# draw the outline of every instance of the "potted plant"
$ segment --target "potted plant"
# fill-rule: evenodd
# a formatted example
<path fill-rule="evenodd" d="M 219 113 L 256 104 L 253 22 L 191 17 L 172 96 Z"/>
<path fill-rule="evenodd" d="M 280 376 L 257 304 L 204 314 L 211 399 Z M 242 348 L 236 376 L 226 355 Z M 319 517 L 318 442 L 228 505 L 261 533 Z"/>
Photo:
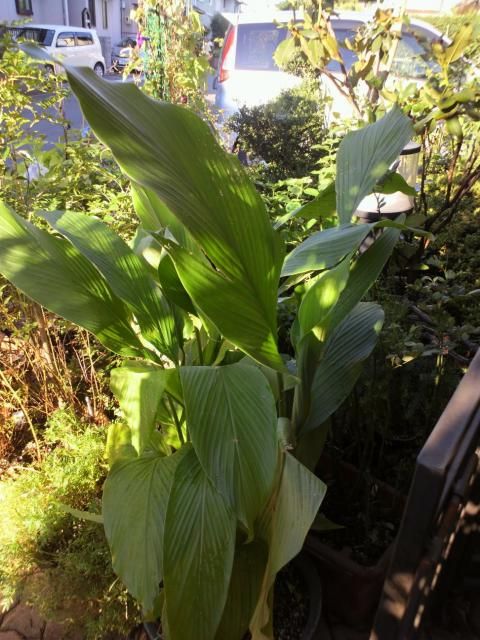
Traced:
<path fill-rule="evenodd" d="M 109 84 L 85 69 L 66 68 L 70 83 L 94 132 L 109 148 L 132 181 L 134 205 L 141 223 L 131 246 L 97 218 L 73 212 L 41 213 L 51 231 L 25 220 L 6 207 L 0 207 L 0 272 L 30 298 L 92 332 L 106 347 L 126 358 L 111 374 L 111 386 L 125 418 L 110 425 L 107 444 L 110 471 L 104 487 L 103 520 L 114 569 L 150 619 L 161 615 L 163 634 L 172 640 L 242 639 L 249 629 L 254 640 L 273 638 L 271 619 L 273 587 L 277 573 L 299 553 L 325 493 L 325 486 L 308 468 L 321 452 L 325 420 L 347 396 L 374 345 L 384 317 L 379 305 L 360 302 L 387 260 L 404 225 L 388 221 L 370 225 L 349 223 L 361 197 L 370 192 L 413 133 L 410 121 L 396 108 L 375 124 L 345 136 L 338 153 L 336 191 L 339 226 L 309 237 L 286 256 L 281 235 L 272 228 L 261 199 L 237 159 L 221 150 L 207 124 L 187 108 L 153 101 L 131 84 Z M 304 285 L 292 331 L 296 357 L 287 361 L 276 348 L 276 313 L 280 280 L 287 295 L 293 283 Z M 374 227 L 385 227 L 384 233 L 361 256 L 356 250 Z"/>

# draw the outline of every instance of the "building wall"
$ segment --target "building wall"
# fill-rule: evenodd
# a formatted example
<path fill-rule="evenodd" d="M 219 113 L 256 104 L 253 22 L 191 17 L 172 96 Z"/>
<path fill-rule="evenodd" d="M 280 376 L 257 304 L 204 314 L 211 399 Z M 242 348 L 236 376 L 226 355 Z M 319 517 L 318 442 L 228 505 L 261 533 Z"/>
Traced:
<path fill-rule="evenodd" d="M 9 22 L 21 20 L 29 22 L 60 24 L 64 23 L 63 7 L 62 0 L 32 0 L 33 16 L 25 16 L 17 14 L 15 0 L 0 0 L 0 21 L 4 21 Z"/>

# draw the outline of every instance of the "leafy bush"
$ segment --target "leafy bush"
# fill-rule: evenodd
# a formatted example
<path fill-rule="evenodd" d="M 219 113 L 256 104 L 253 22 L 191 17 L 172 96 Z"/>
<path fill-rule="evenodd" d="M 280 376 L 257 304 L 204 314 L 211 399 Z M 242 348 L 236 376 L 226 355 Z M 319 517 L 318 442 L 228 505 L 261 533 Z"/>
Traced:
<path fill-rule="evenodd" d="M 0 145 L 3 151 L 0 160 L 0 199 L 13 206 L 27 219 L 32 219 L 38 210 L 64 209 L 86 212 L 106 220 L 126 238 L 131 238 L 136 225 L 129 182 L 119 169 L 108 150 L 85 131 L 73 130 L 64 116 L 64 102 L 71 92 L 60 76 L 46 74 L 43 65 L 33 64 L 7 33 L 0 42 L 3 52 L 0 62 Z M 0 450 L 8 461 L 20 456 L 28 440 L 28 433 L 43 425 L 48 414 L 62 406 L 71 406 L 81 415 L 89 415 L 100 421 L 104 420 L 110 400 L 101 370 L 110 364 L 105 352 L 84 332 L 29 303 L 0 278 L 0 390 L 1 416 L 5 426 L 0 435 Z M 34 132 L 42 119 L 59 128 L 61 141 L 50 148 L 45 147 L 45 137 Z"/>
<path fill-rule="evenodd" d="M 274 180 L 304 176 L 315 168 L 316 164 L 325 153 L 321 145 L 326 134 L 324 113 L 318 85 L 313 82 L 304 82 L 300 87 L 283 92 L 278 98 L 268 104 L 254 107 L 243 107 L 229 120 L 229 128 L 238 135 L 237 145 L 255 158 L 260 159 L 267 163 L 270 178 Z"/>
<path fill-rule="evenodd" d="M 388 275 L 376 284 L 373 295 L 384 307 L 386 316 L 384 328 L 380 336 L 378 346 L 360 378 L 354 393 L 332 419 L 332 447 L 337 451 L 341 450 L 347 459 L 406 493 L 409 487 L 416 457 L 454 391 L 480 344 L 480 279 L 478 209 L 470 210 L 467 206 L 452 225 L 429 245 L 421 271 L 413 274 L 391 262 Z"/>
<path fill-rule="evenodd" d="M 474 37 L 471 42 L 467 47 L 465 51 L 466 57 L 478 64 L 480 61 L 480 16 L 476 13 L 464 14 L 466 15 L 432 16 L 426 16 L 425 19 L 432 24 L 446 35 L 451 38 L 455 36 L 461 28 L 467 24 L 473 23 L 474 27 Z"/>
<path fill-rule="evenodd" d="M 126 631 L 125 606 L 132 607 L 128 626 L 134 622 L 136 609 L 117 582 L 111 568 L 109 549 L 101 525 L 95 522 L 78 519 L 66 512 L 62 505 L 68 505 L 79 510 L 100 511 L 100 495 L 106 467 L 103 457 L 105 438 L 104 429 L 78 421 L 70 411 L 58 411 L 51 416 L 44 434 L 42 461 L 36 466 L 14 468 L 10 476 L 0 480 L 0 510 L 2 514 L 2 526 L 0 530 L 0 589 L 6 606 L 19 594 L 23 601 L 30 602 L 47 618 L 65 620 L 85 629 L 88 638 L 97 639 L 108 632 L 117 632 L 117 636 Z"/>

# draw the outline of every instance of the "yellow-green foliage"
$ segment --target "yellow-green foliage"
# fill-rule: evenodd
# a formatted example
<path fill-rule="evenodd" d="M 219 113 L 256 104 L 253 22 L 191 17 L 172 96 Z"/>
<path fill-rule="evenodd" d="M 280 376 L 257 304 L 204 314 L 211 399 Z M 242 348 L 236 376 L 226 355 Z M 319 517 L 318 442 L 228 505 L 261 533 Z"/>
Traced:
<path fill-rule="evenodd" d="M 136 620 L 136 610 L 130 603 L 112 572 L 109 552 L 101 524 L 75 518 L 65 511 L 65 505 L 81 510 L 100 511 L 100 492 L 105 472 L 104 449 L 104 429 L 79 422 L 70 412 L 60 411 L 51 417 L 44 435 L 45 453 L 41 464 L 16 469 L 15 474 L 0 481 L 0 512 L 3 516 L 0 531 L 0 591 L 4 598 L 3 607 L 7 606 L 17 594 L 35 605 L 45 617 L 73 623 L 84 628 L 89 639 L 103 638 L 107 632 L 121 634 L 134 625 Z"/>

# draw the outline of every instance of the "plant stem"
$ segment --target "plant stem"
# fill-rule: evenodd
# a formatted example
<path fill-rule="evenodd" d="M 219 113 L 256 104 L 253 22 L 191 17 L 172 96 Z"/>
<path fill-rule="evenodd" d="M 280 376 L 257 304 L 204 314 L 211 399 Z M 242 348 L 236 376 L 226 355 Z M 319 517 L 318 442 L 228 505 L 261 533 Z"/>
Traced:
<path fill-rule="evenodd" d="M 204 365 L 204 361 L 202 348 L 201 341 L 201 335 L 199 329 L 195 326 L 194 330 L 197 342 L 197 345 L 198 353 L 200 367 Z"/>
<path fill-rule="evenodd" d="M 185 443 L 185 440 L 177 414 L 172 399 L 167 394 L 167 400 L 176 428 L 179 439 L 182 445 L 186 444 Z"/>
<path fill-rule="evenodd" d="M 284 393 L 283 382 L 283 375 L 279 372 L 277 372 L 277 379 L 279 398 L 278 402 L 279 406 L 279 417 L 287 417 L 286 400 Z"/>

